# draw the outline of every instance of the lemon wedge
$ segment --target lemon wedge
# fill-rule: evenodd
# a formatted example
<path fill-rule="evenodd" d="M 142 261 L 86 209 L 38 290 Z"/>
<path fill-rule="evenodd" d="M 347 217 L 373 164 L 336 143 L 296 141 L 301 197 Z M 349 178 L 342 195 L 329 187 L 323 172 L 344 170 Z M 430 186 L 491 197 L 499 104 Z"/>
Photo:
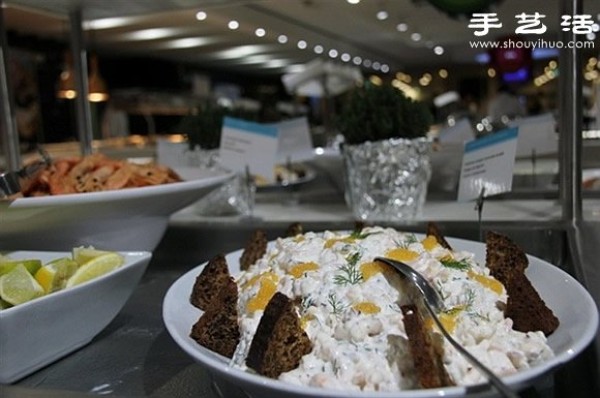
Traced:
<path fill-rule="evenodd" d="M 105 274 L 121 266 L 124 262 L 123 256 L 114 252 L 107 252 L 88 260 L 82 265 L 75 272 L 67 281 L 65 287 L 68 288 L 81 284 Z"/>
<path fill-rule="evenodd" d="M 18 264 L 10 271 L 0 277 L 0 299 L 13 305 L 18 305 L 39 297 L 43 296 L 45 292 L 43 288 L 34 278 L 23 264 Z"/>
<path fill-rule="evenodd" d="M 39 284 L 43 287 L 46 293 L 50 293 L 64 288 L 68 279 L 75 273 L 78 268 L 78 264 L 73 260 L 71 258 L 63 257 L 54 260 L 41 267 L 34 275 L 34 277 Z"/>
<path fill-rule="evenodd" d="M 90 246 L 88 247 L 80 246 L 72 249 L 72 256 L 73 260 L 77 262 L 80 266 L 84 264 L 90 260 L 103 255 L 108 254 L 113 252 L 102 250 L 95 249 L 94 247 Z"/>
<path fill-rule="evenodd" d="M 33 275 L 42 265 L 42 261 L 38 259 L 25 259 L 23 260 L 13 259 L 6 257 L 2 257 L 0 260 L 0 275 L 4 275 L 14 269 L 17 265 L 22 264 L 27 269 L 29 273 Z"/>

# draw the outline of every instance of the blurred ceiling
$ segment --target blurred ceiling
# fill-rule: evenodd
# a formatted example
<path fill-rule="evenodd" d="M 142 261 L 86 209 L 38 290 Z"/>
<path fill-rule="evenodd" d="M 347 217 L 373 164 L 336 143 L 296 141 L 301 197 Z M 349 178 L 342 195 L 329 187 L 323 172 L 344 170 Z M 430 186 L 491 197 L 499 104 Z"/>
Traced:
<path fill-rule="evenodd" d="M 451 16 L 433 5 L 434 1 L 422 0 L 363 0 L 354 5 L 346 0 L 4 0 L 5 27 L 9 31 L 64 41 L 69 41 L 69 15 L 75 7 L 81 7 L 88 45 L 100 53 L 149 56 L 193 64 L 201 67 L 260 74 L 282 74 L 319 57 L 330 57 L 338 61 L 359 64 L 367 71 L 394 73 L 398 70 L 456 64 L 474 64 L 476 54 L 484 51 L 469 48 L 469 40 L 488 40 L 515 33 L 517 14 L 538 12 L 546 16 L 543 20 L 548 29 L 543 38 L 556 40 L 560 31 L 560 1 L 532 0 L 466 1 L 494 3 L 489 11 L 496 12 L 503 26 L 492 30 L 489 35 L 478 39 L 468 25 L 470 20 L 463 16 Z M 599 21 L 600 0 L 584 0 L 584 12 L 593 16 L 594 23 Z M 233 30 L 227 26 L 234 19 L 240 26 Z M 196 19 L 198 11 L 206 12 L 204 21 Z M 387 11 L 387 18 L 377 18 L 379 11 Z M 600 48 L 600 41 L 595 38 L 596 48 Z M 258 29 L 264 29 L 264 35 L 260 35 Z"/>

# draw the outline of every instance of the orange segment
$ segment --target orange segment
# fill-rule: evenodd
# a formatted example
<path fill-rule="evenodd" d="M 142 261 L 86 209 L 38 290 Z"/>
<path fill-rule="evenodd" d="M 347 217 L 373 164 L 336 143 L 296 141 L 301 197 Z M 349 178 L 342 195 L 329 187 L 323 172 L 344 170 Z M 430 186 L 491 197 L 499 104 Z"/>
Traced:
<path fill-rule="evenodd" d="M 440 313 L 438 317 L 441 323 L 446 330 L 450 333 L 452 333 L 456 327 L 457 321 L 458 316 L 464 308 L 463 306 L 459 306 L 444 312 Z M 430 318 L 425 319 L 425 324 L 428 328 L 432 329 L 435 325 L 434 321 Z"/>
<path fill-rule="evenodd" d="M 436 238 L 432 235 L 428 235 L 425 239 L 422 240 L 422 244 L 425 250 L 430 251 L 432 250 L 439 245 Z"/>
<path fill-rule="evenodd" d="M 352 308 L 361 313 L 366 314 L 375 314 L 380 312 L 382 308 L 371 302 L 367 301 L 365 302 L 360 302 L 356 304 L 353 305 Z"/>
<path fill-rule="evenodd" d="M 334 245 L 339 242 L 348 243 L 354 243 L 356 239 L 350 236 L 346 236 L 348 237 L 338 238 L 333 238 L 326 241 L 324 245 L 324 248 L 330 248 Z"/>
<path fill-rule="evenodd" d="M 242 284 L 241 289 L 245 289 L 252 286 L 256 283 L 263 278 L 267 278 L 277 283 L 279 279 L 278 275 L 273 272 L 267 271 L 260 274 L 254 276 L 244 283 Z"/>
<path fill-rule="evenodd" d="M 250 299 L 247 304 L 247 312 L 254 312 L 258 310 L 263 310 L 267 305 L 270 300 L 277 291 L 277 285 L 274 281 L 269 278 L 260 278 L 260 287 L 258 292 L 256 296 Z"/>
<path fill-rule="evenodd" d="M 304 263 L 300 263 L 292 267 L 289 271 L 290 274 L 296 278 L 299 278 L 306 272 L 317 270 L 320 267 L 314 262 L 306 262 Z"/>
<path fill-rule="evenodd" d="M 404 248 L 396 248 L 391 250 L 386 253 L 386 257 L 403 262 L 410 262 L 415 260 L 420 256 L 417 252 Z"/>
<path fill-rule="evenodd" d="M 366 262 L 360 265 L 360 273 L 361 271 L 363 281 L 367 280 L 378 273 L 384 273 L 392 271 L 391 267 L 384 263 L 376 261 Z"/>
<path fill-rule="evenodd" d="M 498 294 L 502 294 L 504 290 L 504 287 L 501 282 L 492 277 L 489 277 L 484 275 L 478 274 L 470 270 L 469 270 L 467 274 L 469 278 L 473 279 L 485 287 L 493 291 Z"/>

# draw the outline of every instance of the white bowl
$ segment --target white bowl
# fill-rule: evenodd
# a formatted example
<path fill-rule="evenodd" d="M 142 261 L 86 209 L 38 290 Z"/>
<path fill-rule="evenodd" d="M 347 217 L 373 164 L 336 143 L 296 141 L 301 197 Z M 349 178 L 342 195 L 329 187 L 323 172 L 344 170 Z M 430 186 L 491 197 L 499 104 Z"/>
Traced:
<path fill-rule="evenodd" d="M 111 250 L 133 250 L 152 251 L 160 241 L 166 229 L 171 214 L 193 203 L 216 187 L 232 177 L 233 173 L 218 171 L 206 171 L 202 173 L 196 173 L 193 179 L 169 184 L 109 191 L 38 197 L 20 198 L 12 201 L 0 200 L 0 250 L 67 250 L 80 245 L 111 248 Z M 189 174 L 184 170 L 180 170 L 183 178 Z"/>
<path fill-rule="evenodd" d="M 151 258 L 151 252 L 121 252 L 125 258 L 125 263 L 118 269 L 86 283 L 50 294 L 14 307 L 0 311 L 0 383 L 11 383 L 70 353 L 86 344 L 108 325 L 123 307 L 140 280 Z M 8 253 L 11 258 L 38 258 L 44 263 L 56 258 L 70 256 L 69 252 L 20 251 Z"/>
<path fill-rule="evenodd" d="M 198 319 L 202 312 L 190 304 L 189 299 L 195 280 L 205 263 L 189 271 L 181 277 L 169 288 L 163 303 L 163 318 L 167 329 L 175 341 L 184 351 L 218 378 L 228 384 L 236 386 L 249 393 L 252 397 L 271 398 L 283 397 L 294 398 L 314 398 L 326 396 L 333 398 L 351 397 L 374 398 L 417 398 L 456 397 L 489 395 L 490 391 L 484 388 L 459 386 L 438 389 L 408 390 L 393 392 L 353 392 L 321 389 L 307 386 L 301 387 L 241 370 L 230 366 L 227 359 L 199 345 L 189 336 L 192 326 Z M 530 264 L 526 272 L 533 284 L 549 307 L 554 311 L 560 321 L 560 326 L 548 339 L 549 346 L 553 349 L 555 356 L 543 363 L 503 378 L 506 383 L 518 389 L 527 386 L 539 377 L 553 370 L 574 358 L 588 346 L 595 336 L 598 328 L 598 310 L 590 294 L 572 277 L 557 267 L 533 256 L 528 256 Z M 449 238 L 449 242 L 455 249 L 473 252 L 480 263 L 485 263 L 485 245 L 478 242 Z M 226 255 L 231 274 L 236 275 L 240 272 L 239 261 L 242 249 Z"/>

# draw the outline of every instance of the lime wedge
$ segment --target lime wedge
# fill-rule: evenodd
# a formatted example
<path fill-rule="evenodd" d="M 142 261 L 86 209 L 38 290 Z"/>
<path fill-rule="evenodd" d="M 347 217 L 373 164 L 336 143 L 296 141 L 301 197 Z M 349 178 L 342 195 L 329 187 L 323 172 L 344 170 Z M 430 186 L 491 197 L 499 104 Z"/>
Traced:
<path fill-rule="evenodd" d="M 73 258 L 80 266 L 84 264 L 90 260 L 99 256 L 111 253 L 113 252 L 102 250 L 98 250 L 91 246 L 87 247 L 81 246 L 80 247 L 76 247 L 72 249 L 72 254 Z"/>
<path fill-rule="evenodd" d="M 0 310 L 3 310 L 11 307 L 13 306 L 9 303 L 1 299 L 0 300 Z"/>
<path fill-rule="evenodd" d="M 123 265 L 124 259 L 122 255 L 114 252 L 107 252 L 106 254 L 102 254 L 87 261 L 77 269 L 77 271 L 68 279 L 65 287 L 67 288 L 75 286 L 93 279 L 105 274 Z"/>
<path fill-rule="evenodd" d="M 39 284 L 43 287 L 46 293 L 50 293 L 64 288 L 68 279 L 75 273 L 78 268 L 78 264 L 73 260 L 71 258 L 63 257 L 54 260 L 41 267 L 34 275 L 34 277 Z"/>
<path fill-rule="evenodd" d="M 0 275 L 4 275 L 14 269 L 17 265 L 22 264 L 29 272 L 32 276 L 42 265 L 41 260 L 37 259 L 27 259 L 21 260 L 13 259 L 6 257 L 2 257 L 0 260 Z"/>
<path fill-rule="evenodd" d="M 13 305 L 18 305 L 44 295 L 44 288 L 37 282 L 24 265 L 19 264 L 10 271 L 0 277 L 0 299 L 1 299 Z"/>

